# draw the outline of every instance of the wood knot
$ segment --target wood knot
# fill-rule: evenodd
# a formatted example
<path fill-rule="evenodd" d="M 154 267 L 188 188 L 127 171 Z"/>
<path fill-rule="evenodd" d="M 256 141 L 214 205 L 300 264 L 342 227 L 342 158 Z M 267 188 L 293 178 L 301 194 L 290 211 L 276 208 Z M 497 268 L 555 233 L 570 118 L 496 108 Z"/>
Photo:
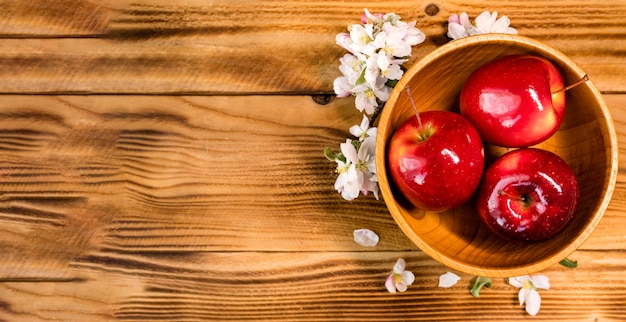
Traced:
<path fill-rule="evenodd" d="M 324 94 L 315 94 L 317 95 L 312 95 L 312 98 L 314 102 L 320 105 L 325 105 L 329 103 L 331 99 L 332 95 Z"/>
<path fill-rule="evenodd" d="M 438 14 L 440 10 L 438 6 L 435 4 L 431 3 L 427 5 L 426 4 L 425 11 L 426 15 L 430 16 L 434 16 Z"/>

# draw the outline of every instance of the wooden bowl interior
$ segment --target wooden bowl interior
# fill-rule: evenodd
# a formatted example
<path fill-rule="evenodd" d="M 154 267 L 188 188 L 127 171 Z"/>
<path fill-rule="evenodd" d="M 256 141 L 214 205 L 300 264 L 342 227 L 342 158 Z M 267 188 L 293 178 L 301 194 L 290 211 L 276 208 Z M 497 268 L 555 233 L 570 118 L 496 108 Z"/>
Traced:
<path fill-rule="evenodd" d="M 580 185 L 580 202 L 572 222 L 560 234 L 549 240 L 535 243 L 508 241 L 497 237 L 486 228 L 479 218 L 472 199 L 460 208 L 441 213 L 426 213 L 411 206 L 389 182 L 385 157 L 386 146 L 395 129 L 414 113 L 404 89 L 409 86 L 419 110 L 458 110 L 458 95 L 465 80 L 473 71 L 488 61 L 506 55 L 527 53 L 543 56 L 551 60 L 561 71 L 566 84 L 574 83 L 584 75 L 569 59 L 556 51 L 525 37 L 503 35 L 481 35 L 455 41 L 441 47 L 415 64 L 396 86 L 381 115 L 376 154 L 381 192 L 393 217 L 404 232 L 417 246 L 435 259 L 451 267 L 471 274 L 495 277 L 506 277 L 527 274 L 541 270 L 556 263 L 570 254 L 587 238 L 599 221 L 609 201 L 616 180 L 617 164 L 617 145 L 611 118 L 600 94 L 590 81 L 567 92 L 565 117 L 557 133 L 537 147 L 556 152 L 573 168 Z M 499 155 L 507 151 L 503 148 L 486 146 L 486 154 Z"/>

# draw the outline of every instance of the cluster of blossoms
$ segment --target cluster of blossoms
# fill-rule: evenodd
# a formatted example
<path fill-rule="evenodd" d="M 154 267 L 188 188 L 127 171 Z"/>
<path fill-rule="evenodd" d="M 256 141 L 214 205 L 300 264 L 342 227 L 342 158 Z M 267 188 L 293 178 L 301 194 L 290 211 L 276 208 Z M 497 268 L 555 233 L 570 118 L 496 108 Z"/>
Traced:
<path fill-rule="evenodd" d="M 352 24 L 348 26 L 349 33 L 339 33 L 336 37 L 337 44 L 349 52 L 340 59 L 341 65 L 339 69 L 343 75 L 334 80 L 334 90 L 338 97 L 356 96 L 356 106 L 358 110 L 369 115 L 373 114 L 380 102 L 387 101 L 393 86 L 403 75 L 403 71 L 400 66 L 407 61 L 411 54 L 412 46 L 422 43 L 425 39 L 425 34 L 415 27 L 416 21 L 406 23 L 401 21 L 399 16 L 394 13 L 380 14 L 372 14 L 366 9 L 361 18 L 361 24 Z"/>
<path fill-rule="evenodd" d="M 370 118 L 376 112 L 380 104 L 386 102 L 394 86 L 404 73 L 400 66 L 409 59 L 413 46 L 425 41 L 425 35 L 415 27 L 416 22 L 404 23 L 395 13 L 381 14 L 372 14 L 366 8 L 359 24 L 352 24 L 348 26 L 349 33 L 339 33 L 336 37 L 337 44 L 348 51 L 340 60 L 341 64 L 339 68 L 343 76 L 336 78 L 334 82 L 334 90 L 338 97 L 354 96 L 356 108 L 364 114 L 361 124 L 351 127 L 349 132 L 358 139 L 348 139 L 340 145 L 341 152 L 335 154 L 328 147 L 324 153 L 328 159 L 336 162 L 338 176 L 334 186 L 344 199 L 352 200 L 358 197 L 360 193 L 366 195 L 371 191 L 378 200 L 378 178 L 376 174 L 375 157 L 376 127 L 370 127 Z"/>

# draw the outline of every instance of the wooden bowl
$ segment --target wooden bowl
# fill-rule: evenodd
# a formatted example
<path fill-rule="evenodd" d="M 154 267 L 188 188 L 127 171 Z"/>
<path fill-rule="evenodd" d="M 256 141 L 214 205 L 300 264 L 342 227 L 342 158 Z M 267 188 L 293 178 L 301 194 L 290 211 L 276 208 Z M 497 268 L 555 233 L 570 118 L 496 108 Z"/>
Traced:
<path fill-rule="evenodd" d="M 395 87 L 382 112 L 378 126 L 376 161 L 381 193 L 391 214 L 404 233 L 423 251 L 435 259 L 453 269 L 475 275 L 494 277 L 509 277 L 534 273 L 557 263 L 571 254 L 587 239 L 599 222 L 609 203 L 616 180 L 618 165 L 617 158 L 618 154 L 617 141 L 612 119 L 600 93 L 593 84 L 591 80 L 567 92 L 565 117 L 557 133 L 537 147 L 557 153 L 572 167 L 580 184 L 580 196 L 579 205 L 570 224 L 556 236 L 546 241 L 538 242 L 507 241 L 493 234 L 481 221 L 475 207 L 475 200 L 471 200 L 461 207 L 442 213 L 425 212 L 410 205 L 390 183 L 386 161 L 387 145 L 396 128 L 414 114 L 404 87 L 410 86 L 419 111 L 436 110 L 458 110 L 458 96 L 464 82 L 473 71 L 485 63 L 501 56 L 526 53 L 543 56 L 552 61 L 560 70 L 566 84 L 571 84 L 585 75 L 570 59 L 558 51 L 532 39 L 515 35 L 485 34 L 456 40 L 440 47 L 419 61 L 409 69 Z M 507 149 L 485 145 L 486 154 L 502 155 Z"/>

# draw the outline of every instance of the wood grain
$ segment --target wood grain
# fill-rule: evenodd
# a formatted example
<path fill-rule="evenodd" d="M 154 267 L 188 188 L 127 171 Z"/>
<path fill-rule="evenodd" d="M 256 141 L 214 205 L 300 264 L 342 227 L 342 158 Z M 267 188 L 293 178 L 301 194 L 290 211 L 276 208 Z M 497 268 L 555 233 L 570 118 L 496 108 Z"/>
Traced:
<path fill-rule="evenodd" d="M 352 101 L 337 99 L 323 107 L 304 96 L 210 97 L 114 96 L 2 96 L 0 103 L 0 126 L 3 130 L 0 142 L 0 165 L 2 180 L 0 184 L 0 244 L 5 260 L 0 274 L 4 278 L 67 278 L 67 267 L 86 252 L 101 249 L 123 254 L 173 252 L 226 251 L 326 251 L 361 250 L 351 239 L 352 229 L 375 226 L 378 233 L 385 236 L 376 250 L 404 250 L 417 248 L 400 232 L 383 203 L 370 196 L 353 202 L 344 202 L 332 187 L 335 177 L 333 164 L 323 158 L 322 151 L 327 145 L 335 149 L 349 135 L 346 130 L 360 119 Z M 625 249 L 624 231 L 619 228 L 623 220 L 624 174 L 620 172 L 615 196 L 604 219 L 583 249 Z M 614 112 L 620 140 L 626 135 L 618 109 L 626 103 L 622 95 L 606 95 L 607 103 Z"/>
<path fill-rule="evenodd" d="M 508 285 L 505 279 L 493 279 L 493 287 L 482 289 L 480 298 L 474 298 L 469 293 L 472 277 L 461 273 L 461 282 L 449 289 L 437 288 L 438 276 L 448 269 L 419 252 L 391 252 L 255 253 L 210 253 L 181 254 L 136 254 L 131 256 L 115 253 L 96 253 L 75 263 L 72 269 L 75 279 L 62 282 L 7 282 L 0 284 L 0 319 L 10 321 L 86 320 L 91 321 L 243 321 L 247 320 L 262 321 L 314 321 L 318 320 L 349 321 L 361 320 L 374 321 L 404 320 L 419 321 L 447 320 L 480 321 L 525 321 L 529 318 L 517 301 L 517 289 Z M 551 290 L 541 290 L 542 304 L 540 314 L 532 320 L 547 321 L 557 318 L 572 321 L 620 321 L 626 313 L 624 306 L 626 289 L 621 278 L 626 257 L 622 251 L 597 252 L 593 251 L 578 251 L 573 256 L 582 264 L 578 269 L 555 267 L 543 272 L 552 282 Z M 406 258 L 408 269 L 415 273 L 416 280 L 406 293 L 390 294 L 384 288 L 384 281 L 397 257 Z"/>
<path fill-rule="evenodd" d="M 384 203 L 370 196 L 346 203 L 333 189 L 334 165 L 322 157 L 327 146 L 337 149 L 361 118 L 351 99 L 330 98 L 328 105 L 316 105 L 309 95 L 332 93 L 332 81 L 339 75 L 337 59 L 345 53 L 334 42 L 335 35 L 357 20 L 363 9 L 398 12 L 406 21 L 416 20 L 429 39 L 416 48 L 409 65 L 449 40 L 444 36 L 448 14 L 466 11 L 474 16 L 486 9 L 508 15 L 520 34 L 538 39 L 568 55 L 585 71 L 604 94 L 617 128 L 620 145 L 620 169 L 616 190 L 605 216 L 587 242 L 570 257 L 580 263 L 576 270 L 554 265 L 542 273 L 550 276 L 551 290 L 541 292 L 543 303 L 536 321 L 623 321 L 626 317 L 625 251 L 626 167 L 626 112 L 626 67 L 626 1 L 620 0 L 600 4 L 592 0 L 522 1 L 377 1 L 373 2 L 206 0 L 0 0 L 0 306 L 0 321 L 274 321 L 401 321 L 524 321 L 530 319 L 517 302 L 517 291 L 500 278 L 476 300 L 467 293 L 472 276 L 461 274 L 463 280 L 450 290 L 437 288 L 437 277 L 448 269 L 416 249 L 391 218 Z M 406 293 L 389 295 L 382 284 L 398 256 L 406 259 L 417 280 Z M 353 243 L 352 230 L 370 227 L 382 237 L 378 247 L 366 248 Z"/>
<path fill-rule="evenodd" d="M 321 151 L 327 146 L 336 146 L 347 134 L 345 129 L 360 120 L 350 100 L 333 100 L 324 107 L 303 96 L 204 97 L 126 96 L 2 96 L 0 111 L 0 168 L 2 172 L 0 207 L 0 246 L 3 256 L 0 273 L 0 320 L 153 320 L 162 317 L 172 320 L 272 320 L 280 316 L 293 320 L 341 319 L 352 320 L 361 318 L 435 320 L 469 315 L 476 320 L 500 319 L 491 315 L 494 307 L 513 320 L 527 318 L 515 302 L 515 292 L 502 281 L 495 294 L 486 293 L 479 302 L 467 294 L 467 283 L 451 293 L 435 288 L 436 277 L 447 269 L 417 250 L 396 227 L 382 202 L 367 197 L 348 204 L 331 189 L 334 177 L 332 164 L 323 159 Z M 546 296 L 540 318 L 562 317 L 576 322 L 596 318 L 602 321 L 617 321 L 623 316 L 624 288 L 617 280 L 626 262 L 622 250 L 626 247 L 623 228 L 624 174 L 620 171 L 616 193 L 607 213 L 587 243 L 572 257 L 582 264 L 574 272 L 555 267 L 548 269 L 554 288 Z M 380 284 L 397 256 L 405 256 L 421 275 L 410 293 L 390 298 Z M 373 253 L 352 242 L 353 228 L 373 227 L 383 238 Z M 626 135 L 623 112 L 624 95 L 604 95 L 615 118 L 620 142 Z M 582 307 L 563 300 L 574 297 L 585 301 Z M 268 173 L 278 173 L 279 183 Z M 417 303 L 429 303 L 422 310 Z"/>
<path fill-rule="evenodd" d="M 0 82 L 0 93 L 99 93 L 240 94 L 281 93 L 298 94 L 332 93 L 332 81 L 339 75 L 338 60 L 345 52 L 335 44 L 335 35 L 345 30 L 346 24 L 357 22 L 364 6 L 360 3 L 325 1 L 213 1 L 209 3 L 202 1 L 55 1 L 53 5 L 44 0 L 27 1 L 1 0 L 0 5 L 6 9 L 0 18 Z M 621 77 L 626 70 L 626 32 L 621 28 L 626 12 L 626 1 L 620 0 L 601 6 L 593 0 L 537 2 L 534 10 L 528 2 L 492 1 L 489 6 L 473 6 L 466 1 L 433 3 L 439 8 L 436 15 L 425 14 L 430 1 L 384 1 L 370 4 L 369 9 L 376 11 L 395 11 L 407 21 L 418 20 L 417 26 L 427 34 L 427 41 L 414 49 L 413 59 L 407 66 L 449 40 L 445 37 L 448 14 L 466 11 L 475 16 L 483 10 L 494 8 L 510 17 L 520 34 L 540 40 L 570 56 L 590 76 L 602 92 L 625 92 Z"/>

